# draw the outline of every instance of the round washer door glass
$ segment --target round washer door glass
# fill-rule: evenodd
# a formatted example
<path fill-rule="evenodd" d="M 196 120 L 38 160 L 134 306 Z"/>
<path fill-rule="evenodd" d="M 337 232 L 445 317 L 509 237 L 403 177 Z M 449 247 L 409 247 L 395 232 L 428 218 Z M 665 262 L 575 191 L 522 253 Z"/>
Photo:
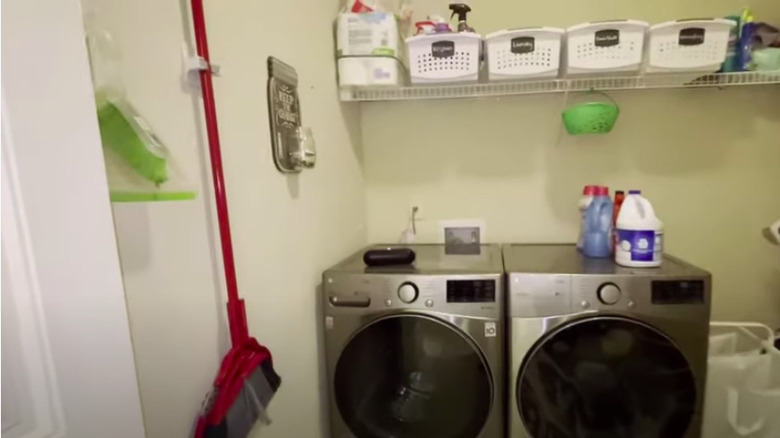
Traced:
<path fill-rule="evenodd" d="M 335 398 L 342 418 L 354 435 L 360 438 L 382 438 L 393 437 L 416 438 L 475 438 L 486 422 L 491 407 L 492 393 L 492 380 L 484 359 L 474 343 L 457 328 L 443 321 L 420 315 L 396 315 L 378 320 L 359 331 L 348 343 L 338 361 L 335 374 Z"/>
<path fill-rule="evenodd" d="M 697 393 L 693 374 L 685 357 L 667 336 L 648 325 L 627 318 L 611 317 L 596 317 L 573 322 L 553 331 L 539 341 L 527 355 L 519 371 L 516 393 L 519 413 L 528 432 L 533 438 L 682 438 L 688 428 L 695 411 Z"/>

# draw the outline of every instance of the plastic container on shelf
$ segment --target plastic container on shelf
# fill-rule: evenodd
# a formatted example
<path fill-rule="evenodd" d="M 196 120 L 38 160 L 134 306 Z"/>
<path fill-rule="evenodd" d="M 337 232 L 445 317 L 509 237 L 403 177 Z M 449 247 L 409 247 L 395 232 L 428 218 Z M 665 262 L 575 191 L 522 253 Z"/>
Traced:
<path fill-rule="evenodd" d="M 415 36 L 406 39 L 407 44 L 410 79 L 413 84 L 453 83 L 464 83 L 477 82 L 479 78 L 482 39 L 479 34 L 467 32 L 459 33 L 443 33 Z"/>
<path fill-rule="evenodd" d="M 663 257 L 663 224 L 656 216 L 651 203 L 636 190 L 631 190 L 622 205 L 617 220 L 617 244 L 615 248 L 615 260 L 617 264 L 628 267 L 657 267 L 661 265 Z"/>
<path fill-rule="evenodd" d="M 510 80 L 557 77 L 559 73 L 561 54 L 562 37 L 565 32 L 563 29 L 547 27 L 534 27 L 499 31 L 487 35 L 485 39 L 489 80 Z"/>
<path fill-rule="evenodd" d="M 591 22 L 577 25 L 567 29 L 566 46 L 566 75 L 596 74 L 620 72 L 638 72 L 642 65 L 644 45 L 646 33 L 649 26 L 646 22 L 634 20 L 610 20 L 612 21 Z"/>
<path fill-rule="evenodd" d="M 649 31 L 647 63 L 646 69 L 647 73 L 681 72 L 689 71 L 710 73 L 718 71 L 726 60 L 730 33 L 735 24 L 731 19 L 708 19 L 678 20 L 653 25 Z"/>
<path fill-rule="evenodd" d="M 393 14 L 381 12 L 371 13 L 339 13 L 336 38 L 337 48 L 339 86 L 400 85 L 403 71 L 403 67 L 398 59 L 400 42 L 396 20 Z"/>

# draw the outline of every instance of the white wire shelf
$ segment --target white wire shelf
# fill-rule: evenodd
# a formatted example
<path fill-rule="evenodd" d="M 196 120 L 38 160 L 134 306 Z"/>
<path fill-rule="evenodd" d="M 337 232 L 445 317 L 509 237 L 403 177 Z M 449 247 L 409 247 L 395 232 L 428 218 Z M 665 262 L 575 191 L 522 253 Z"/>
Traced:
<path fill-rule="evenodd" d="M 477 84 L 405 86 L 401 87 L 377 86 L 364 86 L 342 87 L 340 91 L 341 101 L 389 101 L 412 100 L 449 99 L 510 96 L 518 95 L 585 91 L 592 90 L 627 90 L 720 87 L 755 85 L 780 84 L 780 70 L 770 72 L 749 72 L 714 74 L 681 73 L 634 76 L 599 77 L 558 79 L 538 81 L 478 83 Z"/>

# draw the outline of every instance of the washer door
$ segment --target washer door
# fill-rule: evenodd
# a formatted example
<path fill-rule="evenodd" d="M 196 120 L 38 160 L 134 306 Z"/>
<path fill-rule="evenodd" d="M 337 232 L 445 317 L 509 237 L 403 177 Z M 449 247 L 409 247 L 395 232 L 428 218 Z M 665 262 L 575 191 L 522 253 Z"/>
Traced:
<path fill-rule="evenodd" d="M 393 437 L 416 438 L 475 438 L 486 423 L 492 403 L 492 379 L 484 358 L 474 343 L 460 329 L 427 315 L 392 315 L 378 320 L 356 333 L 347 344 L 337 363 L 334 384 L 337 406 L 344 421 L 357 438 L 384 438 Z"/>
<path fill-rule="evenodd" d="M 697 395 L 694 376 L 685 357 L 667 336 L 648 325 L 631 319 L 618 317 L 593 317 L 572 322 L 553 331 L 537 342 L 526 357 L 519 371 L 516 390 L 519 413 L 530 436 L 540 438 L 683 438 L 695 412 Z"/>

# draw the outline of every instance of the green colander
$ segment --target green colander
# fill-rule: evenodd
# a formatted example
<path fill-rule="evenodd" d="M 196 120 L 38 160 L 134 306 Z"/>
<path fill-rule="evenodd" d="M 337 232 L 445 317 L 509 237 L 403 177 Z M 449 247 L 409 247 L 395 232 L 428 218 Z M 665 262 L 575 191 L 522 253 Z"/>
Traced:
<path fill-rule="evenodd" d="M 591 94 L 597 94 L 607 98 L 610 102 L 588 102 L 574 105 L 563 111 L 562 115 L 562 119 L 568 133 L 572 135 L 591 134 L 605 134 L 611 132 L 617 120 L 620 113 L 619 107 L 613 99 L 604 93 L 600 92 L 591 92 Z"/>

